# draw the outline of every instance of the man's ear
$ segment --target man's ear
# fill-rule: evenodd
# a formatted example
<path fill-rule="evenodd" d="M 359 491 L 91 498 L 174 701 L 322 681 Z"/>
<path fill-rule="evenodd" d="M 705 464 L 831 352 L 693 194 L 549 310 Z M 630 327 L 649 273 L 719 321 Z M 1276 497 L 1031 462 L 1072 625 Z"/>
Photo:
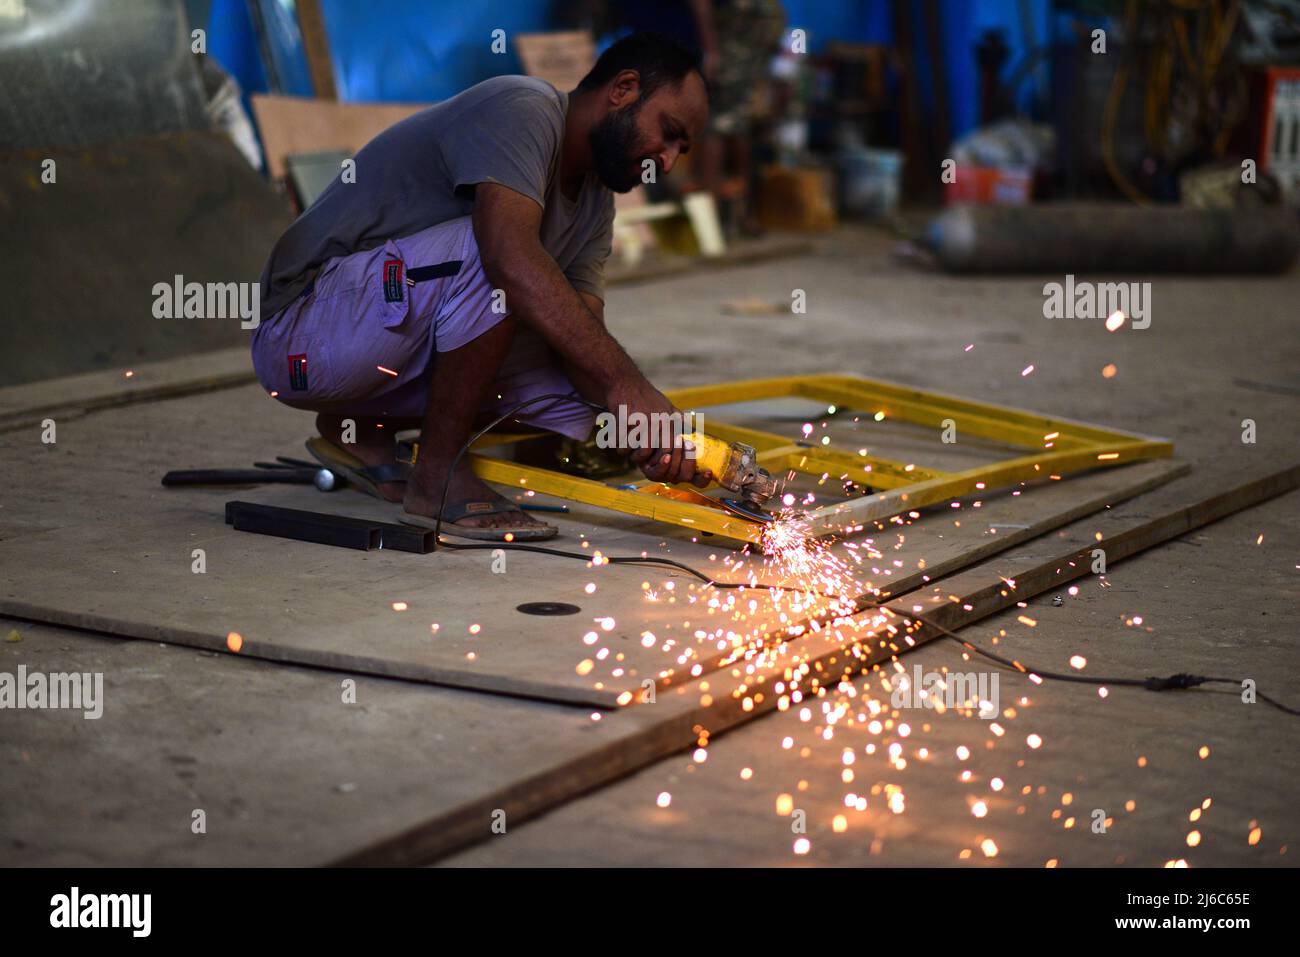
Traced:
<path fill-rule="evenodd" d="M 609 104 L 614 109 L 620 109 L 629 105 L 637 100 L 640 94 L 640 80 L 638 71 L 631 69 L 624 69 L 613 78 L 610 89 Z"/>

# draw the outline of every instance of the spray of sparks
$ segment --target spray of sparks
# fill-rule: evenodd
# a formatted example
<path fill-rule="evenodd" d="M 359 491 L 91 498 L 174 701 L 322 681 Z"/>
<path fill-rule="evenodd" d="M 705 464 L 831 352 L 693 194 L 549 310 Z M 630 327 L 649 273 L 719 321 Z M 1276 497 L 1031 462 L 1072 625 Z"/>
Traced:
<path fill-rule="evenodd" d="M 903 772 L 910 767 L 930 774 L 951 775 L 966 792 L 964 804 L 972 829 L 955 856 L 960 861 L 991 859 L 1002 853 L 988 830 L 997 814 L 1022 816 L 1036 803 L 1062 830 L 1086 829 L 1091 820 L 1069 811 L 1075 796 L 1032 780 L 1025 760 L 1049 744 L 1037 731 L 1011 732 L 1010 722 L 1028 717 L 1034 702 L 1025 694 L 1000 707 L 955 681 L 945 666 L 926 688 L 916 687 L 899 656 L 915 645 L 923 611 L 960 599 L 935 588 L 912 604 L 908 616 L 874 603 L 901 576 L 925 572 L 925 559 L 907 555 L 907 533 L 919 512 L 842 530 L 842 539 L 822 538 L 806 516 L 817 500 L 786 493 L 774 521 L 764 527 L 758 547 L 708 557 L 722 566 L 714 578 L 741 586 L 728 588 L 671 579 L 641 583 L 643 597 L 659 624 L 640 633 L 642 649 L 661 651 L 667 659 L 654 675 L 661 694 L 697 679 L 701 706 L 713 707 L 715 692 L 729 695 L 748 713 L 761 705 L 797 715 L 802 732 L 778 738 L 778 752 L 805 759 L 831 748 L 842 793 L 839 811 L 823 824 L 832 834 L 869 831 L 871 854 L 880 854 L 892 820 L 908 808 Z M 618 646 L 615 620 L 598 616 L 582 638 L 585 654 L 576 673 L 591 676 L 597 688 L 639 676 Z M 796 813 L 798 794 L 811 788 L 805 764 L 795 785 L 763 780 L 759 786 L 775 788 L 775 813 L 786 818 Z M 961 745 L 925 741 L 941 716 L 968 722 L 973 740 Z M 814 854 L 820 835 L 793 837 L 789 852 L 797 856 Z M 690 763 L 703 766 L 708 758 L 709 731 L 702 727 Z M 904 711 L 893 704 L 897 693 L 911 691 L 922 710 Z M 665 790 L 653 796 L 654 805 L 666 812 L 674 796 Z M 1012 627 L 1035 628 L 1038 620 L 1021 612 Z M 714 676 L 725 673 L 740 682 L 723 692 Z M 1088 666 L 1085 656 L 1073 654 L 1066 663 L 1079 672 Z M 1247 840 L 1252 847 L 1260 841 L 1261 830 L 1252 820 Z M 1124 615 L 1125 626 L 1143 628 L 1141 615 Z M 979 500 L 949 503 L 953 509 L 980 508 Z M 1186 847 L 1199 846 L 1200 831 L 1186 832 Z M 760 782 L 753 768 L 744 767 L 741 780 Z M 1015 580 L 1003 579 L 1004 596 L 1015 593 Z M 624 690 L 618 703 L 632 705 L 637 697 Z M 995 646 L 1009 634 L 1001 627 L 990 641 Z M 609 564 L 595 551 L 590 568 Z M 1123 804 L 1126 817 L 1136 811 L 1132 798 Z M 1024 673 L 1033 686 L 1043 683 L 1038 674 Z M 1164 866 L 1188 867 L 1180 856 Z M 1056 867 L 1062 860 L 1050 856 L 1043 866 Z M 841 475 L 847 493 L 854 491 L 847 475 Z M 1076 599 L 1080 588 L 1071 585 L 1067 595 Z M 917 592 L 893 585 L 891 593 Z M 1043 438 L 1050 448 L 1055 434 Z M 1205 761 L 1208 747 L 1196 754 Z"/>

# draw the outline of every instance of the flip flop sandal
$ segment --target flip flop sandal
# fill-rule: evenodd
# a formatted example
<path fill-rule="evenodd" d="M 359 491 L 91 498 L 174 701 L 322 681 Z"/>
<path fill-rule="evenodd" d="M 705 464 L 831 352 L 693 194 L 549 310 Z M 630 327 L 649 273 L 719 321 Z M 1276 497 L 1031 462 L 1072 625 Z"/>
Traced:
<path fill-rule="evenodd" d="M 455 524 L 459 519 L 520 511 L 519 506 L 499 496 L 495 501 L 471 502 L 448 506 L 442 514 L 441 531 L 460 537 L 485 541 L 506 542 L 506 534 L 512 535 L 509 541 L 522 542 L 546 540 L 558 535 L 558 528 L 549 524 L 484 527 L 463 526 Z M 438 521 L 434 518 L 403 512 L 400 520 L 407 524 L 433 529 Z"/>
<path fill-rule="evenodd" d="M 382 484 L 407 482 L 411 466 L 405 463 L 395 463 L 376 466 L 367 466 L 352 454 L 321 437 L 317 436 L 306 441 L 306 448 L 315 459 L 331 471 L 343 476 L 358 490 L 385 501 L 378 488 Z"/>

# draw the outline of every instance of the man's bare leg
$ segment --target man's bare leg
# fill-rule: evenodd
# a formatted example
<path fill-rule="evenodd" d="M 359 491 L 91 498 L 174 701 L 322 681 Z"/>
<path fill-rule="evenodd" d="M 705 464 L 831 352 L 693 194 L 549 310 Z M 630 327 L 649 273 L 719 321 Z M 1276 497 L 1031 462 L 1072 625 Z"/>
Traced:
<path fill-rule="evenodd" d="M 320 436 L 360 459 L 367 466 L 391 465 L 395 462 L 394 434 L 404 430 L 419 428 L 421 420 L 413 418 L 382 418 L 319 413 L 315 422 Z M 402 501 L 405 491 L 405 483 L 391 482 L 378 485 L 378 490 L 383 498 L 392 502 Z M 350 420 L 354 423 L 349 435 L 345 435 L 344 422 Z"/>
<path fill-rule="evenodd" d="M 437 513 L 452 461 L 472 433 L 475 418 L 487 399 L 512 340 L 515 326 L 513 318 L 508 317 L 491 329 L 458 349 L 438 355 L 429 390 L 429 397 L 423 422 L 419 454 L 407 485 L 403 501 L 406 512 L 433 518 Z M 470 502 L 495 500 L 498 496 L 473 474 L 466 457 L 462 457 L 446 493 L 448 506 Z M 462 526 L 489 527 L 529 525 L 541 527 L 545 525 L 520 510 L 483 516 L 467 516 L 455 523 Z"/>

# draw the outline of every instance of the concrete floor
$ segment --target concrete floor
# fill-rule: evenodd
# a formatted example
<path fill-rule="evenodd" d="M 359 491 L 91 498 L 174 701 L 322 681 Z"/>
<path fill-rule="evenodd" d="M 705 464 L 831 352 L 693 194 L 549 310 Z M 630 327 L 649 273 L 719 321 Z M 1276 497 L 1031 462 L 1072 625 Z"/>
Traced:
<path fill-rule="evenodd" d="M 714 741 L 705 764 L 674 757 L 451 859 L 452 864 L 1020 864 L 1151 865 L 1182 857 L 1195 865 L 1292 863 L 1299 852 L 1300 814 L 1293 799 L 1300 727 L 1296 719 L 1220 692 L 1153 693 L 1048 683 L 1038 688 L 1007 675 L 1002 698 L 1027 696 L 1002 738 L 951 713 L 916 723 L 902 773 L 864 753 L 867 731 L 841 731 L 829 742 L 795 712 L 763 718 Z M 5 669 L 102 670 L 125 719 L 95 723 L 61 712 L 0 712 L 0 863 L 318 863 L 422 820 L 545 762 L 580 752 L 591 726 L 589 710 L 370 678 L 358 679 L 358 705 L 340 702 L 340 673 L 271 665 L 6 621 L 23 640 L 0 644 Z M 750 376 L 847 371 L 1169 438 L 1194 469 L 1187 495 L 1238 473 L 1294 462 L 1300 344 L 1293 328 L 1300 274 L 1276 278 L 1135 277 L 1154 286 L 1151 328 L 1108 333 L 1097 321 L 1043 319 L 1043 277 L 959 279 L 897 266 L 883 233 L 848 229 L 823 242 L 817 255 L 610 289 L 609 324 L 658 385 L 669 387 Z M 1300 679 L 1294 616 L 1299 594 L 1300 496 L 1292 494 L 1114 568 L 1105 589 L 1092 580 L 1060 607 L 1036 600 L 1030 634 L 1009 614 L 977 626 L 975 640 L 1007 630 L 1006 645 L 1046 669 L 1084 653 L 1091 673 L 1148 675 L 1184 671 L 1251 676 L 1295 706 Z M 58 445 L 42 445 L 36 428 L 0 435 L 0 543 L 53 528 L 122 521 L 230 497 L 223 491 L 187 491 L 184 505 L 156 485 L 167 468 L 227 465 L 299 451 L 311 420 L 246 387 L 98 412 L 60 425 Z M 808 314 L 753 318 L 722 315 L 719 303 L 746 295 L 788 301 L 795 288 L 807 291 Z M 791 819 L 773 811 L 782 792 L 807 814 L 808 856 L 794 855 Z M 962 664 L 952 645 L 913 653 L 927 667 Z M 879 786 L 903 786 L 907 812 L 891 814 Z M 972 749 L 970 782 L 959 781 L 959 744 Z M 844 747 L 856 750 L 855 782 L 842 782 Z M 1102 836 L 1086 827 L 1098 807 L 1114 822 Z M 194 808 L 208 810 L 207 835 L 190 831 Z M 868 797 L 865 811 L 844 809 L 848 791 Z M 1245 417 L 1256 423 L 1257 444 L 1240 441 Z M 1188 817 L 1208 796 L 1213 802 L 1194 826 Z M 831 832 L 836 813 L 846 814 L 847 831 Z M 1024 746 L 1030 731 L 1043 737 L 1042 749 Z M 674 797 L 668 810 L 654 804 L 665 790 Z M 986 837 L 997 843 L 996 858 L 980 849 Z"/>

